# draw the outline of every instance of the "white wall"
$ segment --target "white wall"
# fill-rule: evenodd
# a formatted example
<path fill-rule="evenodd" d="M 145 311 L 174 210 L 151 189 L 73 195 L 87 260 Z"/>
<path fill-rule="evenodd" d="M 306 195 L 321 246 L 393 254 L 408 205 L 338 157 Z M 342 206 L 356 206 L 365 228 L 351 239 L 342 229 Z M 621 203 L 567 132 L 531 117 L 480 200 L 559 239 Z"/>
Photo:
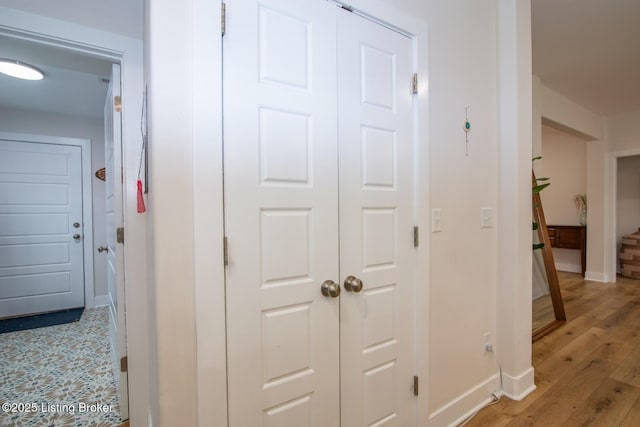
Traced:
<path fill-rule="evenodd" d="M 587 142 L 577 136 L 546 126 L 542 126 L 542 146 L 543 166 L 540 176 L 550 177 L 550 185 L 540 193 L 546 221 L 550 225 L 580 225 L 580 217 L 573 201 L 575 194 L 586 194 L 587 186 L 586 156 L 587 152 Z M 553 251 L 556 269 L 562 271 L 581 272 L 581 260 L 579 251 L 559 248 L 554 248 Z"/>
<path fill-rule="evenodd" d="M 586 191 L 588 203 L 587 228 L 587 264 L 586 279 L 600 281 L 614 280 L 607 275 L 607 261 L 610 257 L 607 250 L 609 216 L 605 208 L 605 201 L 608 197 L 608 188 L 605 184 L 606 166 L 606 154 L 609 146 L 608 137 L 608 130 L 603 117 L 598 116 L 581 106 L 546 87 L 542 80 L 540 90 L 542 95 L 539 100 L 542 113 L 542 122 L 576 136 L 586 141 Z"/>
<path fill-rule="evenodd" d="M 607 134 L 609 142 L 608 151 L 614 152 L 628 150 L 636 149 L 640 148 L 640 130 L 638 127 L 640 123 L 640 111 L 634 111 L 608 117 L 606 119 L 606 124 Z"/>
<path fill-rule="evenodd" d="M 442 209 L 442 232 L 431 235 L 430 314 L 430 414 L 436 414 L 459 397 L 488 378 L 487 362 L 479 344 L 484 333 L 497 334 L 497 228 L 480 229 L 480 207 L 497 208 L 497 91 L 497 2 L 406 2 L 402 5 L 410 12 L 424 19 L 429 24 L 430 150 L 430 193 L 431 207 Z M 467 107 L 473 131 L 469 134 L 469 155 L 465 156 L 465 135 L 461 128 Z"/>
<path fill-rule="evenodd" d="M 543 81 L 540 90 L 540 101 L 542 104 L 542 115 L 544 119 L 563 127 L 570 131 L 578 133 L 588 139 L 602 139 L 604 135 L 603 119 L 580 105 L 559 94 L 545 86 Z"/>
<path fill-rule="evenodd" d="M 149 274 L 153 281 L 151 312 L 155 337 L 151 340 L 154 347 L 151 363 L 156 375 L 155 381 L 157 402 L 152 405 L 154 422 L 160 426 L 197 426 L 198 400 L 196 378 L 196 344 L 193 217 L 194 213 L 193 184 L 193 84 L 192 22 L 193 2 L 154 2 L 147 0 L 145 4 L 144 72 L 149 91 L 148 114 L 149 121 L 150 171 L 149 216 L 152 232 L 148 243 L 153 252 Z"/>
<path fill-rule="evenodd" d="M 432 425 L 447 425 L 485 399 L 498 386 L 492 379 L 495 372 L 482 348 L 483 334 L 489 331 L 498 343 L 498 312 L 499 277 L 498 232 L 501 226 L 499 214 L 499 121 L 499 61 L 499 2 L 454 1 L 387 1 L 424 20 L 429 27 L 430 180 L 430 206 L 442 210 L 442 232 L 431 235 L 430 278 L 430 348 L 429 409 Z M 526 345 L 530 338 L 530 317 L 525 330 L 521 355 L 512 337 L 502 337 L 509 348 L 502 348 L 507 373 L 517 376 L 523 373 L 522 366 L 530 367 L 530 353 Z M 480 228 L 480 207 L 492 207 L 497 222 L 494 228 Z M 465 139 L 461 127 L 467 105 L 472 128 L 469 138 L 469 155 L 465 156 Z M 523 314 L 531 304 L 530 269 L 528 281 L 518 282 L 525 288 Z M 531 139 L 526 151 L 525 192 L 530 178 Z M 515 335 L 521 326 L 506 315 L 504 322 L 515 324 Z M 509 144 L 528 146 L 515 136 Z M 530 249 L 530 233 L 522 244 Z M 526 64 L 514 63 L 514 72 L 522 71 L 519 67 Z M 522 84 L 516 76 L 508 76 L 517 85 Z M 522 46 L 509 46 L 515 55 Z M 527 116 L 530 135 L 531 112 Z M 517 257 L 518 251 L 511 247 L 510 252 Z M 529 79 L 529 105 L 532 85 Z M 516 40 L 515 33 L 505 38 Z M 516 148 L 514 156 L 522 155 Z"/>
<path fill-rule="evenodd" d="M 97 248 L 106 243 L 106 227 L 104 182 L 95 177 L 95 172 L 104 166 L 104 126 L 102 120 L 89 118 L 31 111 L 9 109 L 0 107 L 0 131 L 63 137 L 90 139 L 92 144 L 92 160 L 91 171 L 92 181 L 93 233 L 94 249 L 93 254 L 94 276 L 94 298 L 98 304 L 105 304 L 107 292 L 106 273 L 106 255 L 97 252 Z"/>
<path fill-rule="evenodd" d="M 640 227 L 640 155 L 624 157 L 618 159 L 617 166 L 617 223 L 616 248 L 620 248 L 622 236 L 637 232 Z"/>
<path fill-rule="evenodd" d="M 551 185 L 541 192 L 545 216 L 547 224 L 570 225 L 580 225 L 580 218 L 576 209 L 573 199 L 576 194 L 584 194 L 586 190 L 586 155 L 587 149 L 585 141 L 577 137 L 543 125 L 542 132 L 542 154 L 544 162 L 543 171 L 544 176 L 549 177 Z"/>

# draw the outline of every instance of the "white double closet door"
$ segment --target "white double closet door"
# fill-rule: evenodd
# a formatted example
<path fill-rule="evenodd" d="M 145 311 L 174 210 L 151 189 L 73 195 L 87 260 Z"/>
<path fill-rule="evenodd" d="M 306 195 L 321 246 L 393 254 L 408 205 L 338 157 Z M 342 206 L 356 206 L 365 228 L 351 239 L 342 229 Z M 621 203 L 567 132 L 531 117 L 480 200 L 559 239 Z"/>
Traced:
<path fill-rule="evenodd" d="M 412 235 L 415 218 L 415 154 L 411 78 L 414 71 L 412 39 L 321 0 L 306 1 L 278 0 L 236 0 L 227 4 L 227 32 L 224 38 L 224 138 L 225 234 L 228 239 L 228 264 L 226 273 L 229 422 L 231 427 L 250 426 L 415 426 L 417 401 L 413 393 L 416 354 L 415 327 L 416 252 Z M 344 287 L 347 276 L 355 276 L 350 291 Z M 329 295 L 320 292 L 324 283 Z"/>

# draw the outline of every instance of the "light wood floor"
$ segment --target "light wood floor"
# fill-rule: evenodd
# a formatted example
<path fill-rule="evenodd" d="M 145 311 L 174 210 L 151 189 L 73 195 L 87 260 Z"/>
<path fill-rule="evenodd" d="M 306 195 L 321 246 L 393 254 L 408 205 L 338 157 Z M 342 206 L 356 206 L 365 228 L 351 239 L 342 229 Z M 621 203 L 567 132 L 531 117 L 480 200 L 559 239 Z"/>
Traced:
<path fill-rule="evenodd" d="M 608 427 L 621 426 L 635 427 L 640 426 L 640 281 L 619 277 L 616 284 L 585 281 L 577 274 L 558 272 L 568 320 L 566 324 L 533 344 L 533 362 L 537 389 L 522 401 L 517 402 L 503 397 L 500 403 L 483 410 L 465 426 L 499 427 L 504 426 L 604 426 Z"/>

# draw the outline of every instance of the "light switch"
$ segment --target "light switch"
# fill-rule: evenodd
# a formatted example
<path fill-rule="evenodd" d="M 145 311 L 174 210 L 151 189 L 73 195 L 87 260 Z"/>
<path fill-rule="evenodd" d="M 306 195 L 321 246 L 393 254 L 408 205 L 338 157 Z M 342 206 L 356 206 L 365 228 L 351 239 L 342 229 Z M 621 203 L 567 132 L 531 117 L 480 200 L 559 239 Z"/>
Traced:
<path fill-rule="evenodd" d="M 485 207 L 480 209 L 481 217 L 481 228 L 489 228 L 493 227 L 493 215 L 492 208 Z"/>
<path fill-rule="evenodd" d="M 441 209 L 432 209 L 431 225 L 431 229 L 432 233 L 441 232 Z"/>

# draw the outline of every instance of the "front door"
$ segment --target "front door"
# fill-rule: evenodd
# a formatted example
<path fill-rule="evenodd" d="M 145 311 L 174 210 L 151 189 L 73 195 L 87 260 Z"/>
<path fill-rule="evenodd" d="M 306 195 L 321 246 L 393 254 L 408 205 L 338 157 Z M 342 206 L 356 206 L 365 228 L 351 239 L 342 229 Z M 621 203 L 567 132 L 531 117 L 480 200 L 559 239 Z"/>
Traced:
<path fill-rule="evenodd" d="M 63 145 L 15 140 L 0 139 L 0 318 L 26 315 L 80 307 L 84 307 L 84 262 L 82 200 L 82 179 L 81 146 Z"/>
<path fill-rule="evenodd" d="M 228 260 L 226 273 L 229 424 L 233 426 L 299 426 L 414 425 L 415 401 L 412 390 L 415 361 L 414 327 L 415 257 L 413 245 L 414 191 L 412 114 L 410 86 L 413 65 L 411 40 L 321 0 L 298 2 L 290 0 L 241 0 L 227 4 L 227 30 L 224 40 L 224 128 L 225 224 Z M 348 289 L 343 285 L 348 276 L 354 276 Z"/>

